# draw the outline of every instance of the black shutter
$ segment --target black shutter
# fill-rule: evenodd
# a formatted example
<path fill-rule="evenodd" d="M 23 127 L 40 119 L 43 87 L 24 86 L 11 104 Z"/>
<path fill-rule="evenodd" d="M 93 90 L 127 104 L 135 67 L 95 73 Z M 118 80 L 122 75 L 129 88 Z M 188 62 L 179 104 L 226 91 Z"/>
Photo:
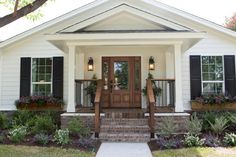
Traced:
<path fill-rule="evenodd" d="M 235 56 L 233 55 L 226 55 L 228 56 L 224 56 L 224 64 L 225 80 L 225 90 L 226 94 L 228 94 L 232 96 L 236 96 L 236 90 L 235 69 Z"/>
<path fill-rule="evenodd" d="M 31 90 L 31 58 L 21 58 L 20 76 L 20 97 L 26 96 L 30 96 Z"/>
<path fill-rule="evenodd" d="M 194 100 L 195 98 L 200 96 L 201 94 L 201 60 L 200 56 L 190 56 L 190 77 L 191 93 L 191 100 Z"/>
<path fill-rule="evenodd" d="M 63 57 L 54 57 L 53 60 L 53 95 L 54 97 L 63 99 L 63 77 L 64 71 L 63 73 L 64 66 Z"/>

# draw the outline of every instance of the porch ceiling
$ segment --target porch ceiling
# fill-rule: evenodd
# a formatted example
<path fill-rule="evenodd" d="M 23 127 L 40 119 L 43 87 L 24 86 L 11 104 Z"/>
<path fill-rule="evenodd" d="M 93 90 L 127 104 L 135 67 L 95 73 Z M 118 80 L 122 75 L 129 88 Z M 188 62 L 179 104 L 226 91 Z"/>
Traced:
<path fill-rule="evenodd" d="M 77 46 L 100 46 L 98 45 L 105 46 L 113 46 L 139 45 L 162 45 L 169 46 L 177 44 L 181 44 L 182 46 L 182 50 L 185 51 L 190 48 L 204 38 L 206 33 L 202 32 L 147 32 L 138 32 L 140 33 L 134 32 L 136 33 L 85 33 L 63 34 L 51 34 L 45 35 L 46 40 L 53 44 L 55 46 L 64 51 L 66 46 L 70 45 Z"/>

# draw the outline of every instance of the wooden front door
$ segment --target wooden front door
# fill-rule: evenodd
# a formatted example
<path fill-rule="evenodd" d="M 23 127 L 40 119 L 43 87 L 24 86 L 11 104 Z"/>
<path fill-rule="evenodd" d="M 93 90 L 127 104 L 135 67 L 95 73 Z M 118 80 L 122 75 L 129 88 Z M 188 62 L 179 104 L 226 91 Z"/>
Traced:
<path fill-rule="evenodd" d="M 108 108 L 134 108 L 141 107 L 141 58 L 139 57 L 103 57 L 102 60 L 102 70 L 104 85 L 103 93 L 102 98 L 102 106 Z"/>

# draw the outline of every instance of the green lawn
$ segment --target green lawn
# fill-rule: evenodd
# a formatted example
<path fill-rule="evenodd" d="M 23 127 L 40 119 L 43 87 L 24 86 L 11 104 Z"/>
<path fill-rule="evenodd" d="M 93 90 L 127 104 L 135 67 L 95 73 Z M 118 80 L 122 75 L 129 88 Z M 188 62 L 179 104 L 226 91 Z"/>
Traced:
<path fill-rule="evenodd" d="M 49 147 L 50 148 L 42 147 L 36 147 L 22 146 L 4 145 L 0 145 L 0 157 L 94 157 L 95 155 L 95 153 L 91 152 L 83 152 L 78 150 L 72 149 L 64 149 Z"/>
<path fill-rule="evenodd" d="M 154 157 L 235 157 L 236 155 L 236 147 L 232 148 L 188 148 L 184 149 L 170 150 L 154 151 L 153 154 Z"/>

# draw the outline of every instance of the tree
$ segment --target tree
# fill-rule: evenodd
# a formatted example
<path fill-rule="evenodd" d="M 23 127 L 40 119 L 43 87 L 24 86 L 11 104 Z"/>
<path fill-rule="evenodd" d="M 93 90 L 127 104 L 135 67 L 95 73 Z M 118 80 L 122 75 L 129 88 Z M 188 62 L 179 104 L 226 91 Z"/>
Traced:
<path fill-rule="evenodd" d="M 232 17 L 228 18 L 226 18 L 225 26 L 230 29 L 236 31 L 236 13 L 234 13 Z"/>
<path fill-rule="evenodd" d="M 43 15 L 39 12 L 41 11 L 36 12 L 34 15 L 30 16 L 29 17 L 30 13 L 31 13 L 35 11 L 42 6 L 49 0 L 0 0 L 0 5 L 2 5 L 6 7 L 12 11 L 11 13 L 2 17 L 0 17 L 0 28 L 20 18 L 28 15 L 28 18 L 35 20 L 42 16 Z"/>

